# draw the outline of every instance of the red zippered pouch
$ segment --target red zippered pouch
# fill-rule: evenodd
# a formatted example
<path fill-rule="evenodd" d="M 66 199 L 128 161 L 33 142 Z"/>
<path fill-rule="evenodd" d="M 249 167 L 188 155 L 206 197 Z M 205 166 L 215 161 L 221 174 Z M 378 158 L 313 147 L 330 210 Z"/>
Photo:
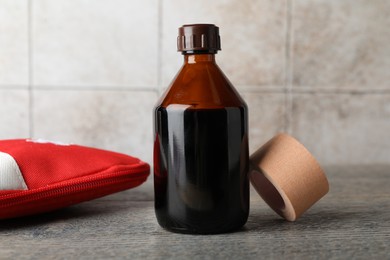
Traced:
<path fill-rule="evenodd" d="M 15 140 L 0 140 L 0 219 L 4 219 L 46 212 L 65 207 L 104 196 L 110 194 L 135 187 L 145 182 L 149 174 L 150 168 L 148 164 L 136 158 L 119 153 L 82 146 L 48 142 L 43 140 L 19 139 Z"/>

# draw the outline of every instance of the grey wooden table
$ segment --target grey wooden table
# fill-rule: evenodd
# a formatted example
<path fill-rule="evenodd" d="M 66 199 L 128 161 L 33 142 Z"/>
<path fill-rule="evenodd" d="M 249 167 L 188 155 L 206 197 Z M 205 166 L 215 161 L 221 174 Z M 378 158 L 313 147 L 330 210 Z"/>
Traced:
<path fill-rule="evenodd" d="M 14 220 L 0 221 L 0 259 L 105 259 L 109 258 L 146 259 L 259 259 L 390 259 L 390 166 L 376 166 L 325 167 L 330 183 L 330 193 L 294 223 L 284 221 L 269 209 L 252 189 L 250 217 L 244 229 L 234 233 L 218 235 L 184 235 L 167 232 L 159 227 L 154 216 L 152 187 L 151 181 L 137 188 L 54 212 L 33 217 Z"/>

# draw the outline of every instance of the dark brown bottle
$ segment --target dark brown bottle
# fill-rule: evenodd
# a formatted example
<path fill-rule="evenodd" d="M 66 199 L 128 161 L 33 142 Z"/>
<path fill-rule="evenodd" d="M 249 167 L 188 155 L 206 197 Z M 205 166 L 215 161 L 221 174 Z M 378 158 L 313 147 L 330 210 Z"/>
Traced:
<path fill-rule="evenodd" d="M 154 181 L 155 197 L 155 209 L 158 222 L 162 227 L 175 232 L 207 234 L 229 232 L 240 228 L 246 223 L 249 211 L 248 148 L 247 106 L 215 62 L 215 55 L 220 48 L 219 28 L 210 24 L 195 24 L 179 27 L 178 49 L 184 56 L 184 64 L 166 92 L 161 99 L 155 109 Z"/>

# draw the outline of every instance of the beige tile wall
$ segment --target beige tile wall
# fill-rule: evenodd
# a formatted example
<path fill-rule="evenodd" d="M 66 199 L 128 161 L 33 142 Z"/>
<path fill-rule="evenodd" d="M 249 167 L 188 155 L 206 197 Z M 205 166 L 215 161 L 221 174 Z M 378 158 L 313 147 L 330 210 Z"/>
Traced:
<path fill-rule="evenodd" d="M 109 149 L 134 155 L 152 163 L 152 109 L 159 95 L 167 86 L 182 63 L 182 57 L 176 50 L 177 27 L 186 23 L 215 23 L 219 26 L 222 39 L 222 50 L 216 58 L 219 64 L 249 104 L 250 142 L 251 151 L 278 132 L 286 131 L 297 137 L 312 151 L 322 164 L 351 164 L 390 163 L 390 2 L 386 0 L 365 1 L 361 0 L 329 1 L 288 0 L 282 1 L 260 0 L 217 0 L 213 1 L 163 0 L 127 1 L 123 0 L 1 0 L 0 6 L 0 139 L 28 137 L 52 139 Z"/>

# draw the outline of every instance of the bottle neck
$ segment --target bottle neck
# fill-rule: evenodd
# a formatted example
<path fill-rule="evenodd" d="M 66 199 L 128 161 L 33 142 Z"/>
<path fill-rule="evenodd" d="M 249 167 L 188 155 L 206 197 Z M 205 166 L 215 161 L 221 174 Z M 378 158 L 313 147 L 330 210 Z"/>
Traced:
<path fill-rule="evenodd" d="M 194 64 L 202 62 L 215 63 L 215 54 L 185 54 L 184 57 L 184 63 L 187 64 Z"/>

